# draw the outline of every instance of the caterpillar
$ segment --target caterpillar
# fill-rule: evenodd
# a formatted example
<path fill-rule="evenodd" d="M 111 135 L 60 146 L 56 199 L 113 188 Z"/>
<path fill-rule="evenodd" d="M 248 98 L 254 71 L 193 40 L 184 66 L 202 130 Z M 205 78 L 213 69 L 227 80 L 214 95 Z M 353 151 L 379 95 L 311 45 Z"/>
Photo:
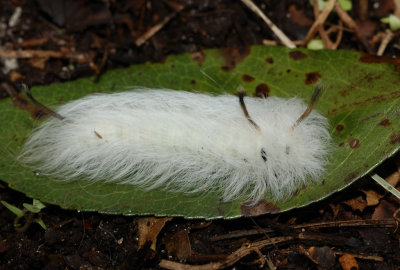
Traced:
<path fill-rule="evenodd" d="M 289 199 L 297 189 L 311 182 L 320 182 L 327 156 L 330 138 L 328 120 L 312 108 L 322 89 L 318 85 L 308 105 L 298 98 L 287 99 L 275 97 L 260 98 L 246 97 L 243 92 L 233 95 L 212 96 L 205 94 L 164 89 L 139 89 L 110 94 L 93 94 L 61 106 L 54 115 L 37 127 L 23 146 L 19 159 L 23 164 L 61 181 L 74 181 L 78 179 L 133 185 L 148 190 L 159 188 L 172 192 L 188 193 L 195 192 L 216 192 L 223 202 L 241 198 L 257 201 L 267 195 L 275 201 Z"/>

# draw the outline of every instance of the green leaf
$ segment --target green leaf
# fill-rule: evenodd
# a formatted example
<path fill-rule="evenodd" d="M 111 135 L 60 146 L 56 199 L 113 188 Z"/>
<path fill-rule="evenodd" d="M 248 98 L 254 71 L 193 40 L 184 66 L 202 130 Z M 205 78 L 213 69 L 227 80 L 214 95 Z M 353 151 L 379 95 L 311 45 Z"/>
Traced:
<path fill-rule="evenodd" d="M 36 217 L 35 222 L 41 226 L 44 230 L 47 230 L 47 227 L 44 223 L 42 219 L 38 218 L 37 219 Z"/>
<path fill-rule="evenodd" d="M 23 217 L 24 215 L 24 211 L 15 206 L 10 204 L 5 201 L 2 200 L 1 203 L 9 210 L 17 216 L 19 217 Z"/>
<path fill-rule="evenodd" d="M 32 204 L 35 209 L 37 209 L 41 210 L 46 207 L 40 200 L 34 199 L 33 200 L 33 204 Z"/>
<path fill-rule="evenodd" d="M 324 49 L 324 45 L 322 40 L 320 39 L 311 39 L 309 43 L 307 44 L 307 48 L 311 50 L 320 50 Z"/>
<path fill-rule="evenodd" d="M 389 24 L 391 30 L 395 31 L 400 29 L 400 18 L 395 15 L 391 14 L 387 17 L 381 18 L 381 22 Z"/>
<path fill-rule="evenodd" d="M 33 204 L 23 203 L 23 206 L 29 211 L 33 213 L 39 213 L 41 210 L 42 209 L 46 207 L 45 205 L 38 200 L 37 199 L 33 199 Z"/>
<path fill-rule="evenodd" d="M 250 48 L 208 50 L 198 53 L 170 56 L 162 63 L 149 63 L 107 72 L 96 85 L 91 79 L 80 79 L 72 82 L 36 87 L 31 91 L 37 100 L 53 108 L 59 105 L 94 92 L 114 92 L 124 90 L 129 86 L 159 87 L 216 93 L 234 93 L 239 85 L 243 86 L 249 96 L 257 92 L 267 92 L 272 96 L 290 97 L 298 96 L 308 102 L 319 78 L 326 90 L 315 108 L 329 118 L 333 143 L 323 183 L 310 185 L 300 190 L 288 201 L 274 203 L 267 197 L 256 206 L 250 207 L 240 200 L 224 203 L 212 192 L 197 194 L 173 194 L 161 190 L 147 191 L 127 185 L 95 183 L 80 181 L 61 183 L 22 167 L 15 159 L 28 135 L 40 122 L 32 119 L 31 115 L 38 115 L 38 110 L 31 106 L 23 106 L 28 101 L 21 96 L 15 99 L 16 107 L 9 98 L 0 101 L 0 179 L 7 182 L 9 186 L 43 202 L 55 204 L 68 209 L 130 215 L 183 216 L 187 218 L 231 218 L 285 211 L 320 200 L 346 187 L 360 177 L 369 173 L 384 160 L 394 154 L 400 147 L 400 81 L 398 61 L 387 59 L 376 59 L 356 52 L 323 50 L 311 51 L 303 49 L 291 50 L 280 47 L 255 46 Z M 31 112 L 23 111 L 20 107 L 28 108 Z"/>

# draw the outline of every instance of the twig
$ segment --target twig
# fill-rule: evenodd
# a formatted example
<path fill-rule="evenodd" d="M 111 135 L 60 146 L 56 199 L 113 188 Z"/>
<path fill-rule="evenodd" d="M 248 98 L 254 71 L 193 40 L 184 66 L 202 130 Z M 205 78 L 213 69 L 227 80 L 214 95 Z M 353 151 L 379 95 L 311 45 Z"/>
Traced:
<path fill-rule="evenodd" d="M 368 0 L 359 0 L 358 3 L 358 12 L 359 18 L 361 21 L 365 21 L 367 19 L 368 15 Z"/>
<path fill-rule="evenodd" d="M 341 255 L 348 254 L 354 257 L 365 260 L 370 260 L 377 261 L 381 262 L 384 261 L 383 257 L 370 255 L 360 254 L 356 254 L 345 252 L 338 251 L 334 251 L 332 252 L 336 255 Z"/>
<path fill-rule="evenodd" d="M 393 13 L 395 16 L 400 17 L 400 0 L 395 0 L 393 1 L 394 3 L 395 9 Z"/>
<path fill-rule="evenodd" d="M 336 0 L 329 0 L 329 1 L 324 9 L 319 15 L 314 22 L 307 34 L 305 39 L 304 40 L 302 45 L 305 46 L 312 38 L 318 30 L 321 25 L 323 25 L 323 24 L 332 10 L 336 2 Z"/>
<path fill-rule="evenodd" d="M 314 229 L 325 228 L 332 228 L 339 227 L 337 228 L 350 227 L 396 227 L 396 222 L 391 218 L 387 219 L 383 219 L 379 220 L 371 219 L 364 220 L 360 219 L 354 220 L 334 221 L 303 224 L 288 226 L 288 228 L 294 230 L 310 228 Z M 244 230 L 234 231 L 230 233 L 224 235 L 220 235 L 210 238 L 212 242 L 234 238 L 237 238 L 251 236 L 268 233 L 274 232 L 274 229 L 254 229 L 250 230 Z"/>
<path fill-rule="evenodd" d="M 277 237 L 252 243 L 248 243 L 244 245 L 240 248 L 231 254 L 227 255 L 225 259 L 218 262 L 214 262 L 202 265 L 194 265 L 184 264 L 167 260 L 161 260 L 159 266 L 167 269 L 182 270 L 194 270 L 223 269 L 232 265 L 244 257 L 254 252 L 258 253 L 257 251 L 264 247 L 281 243 L 291 241 L 295 238 L 291 236 L 286 236 L 284 237 Z"/>
<path fill-rule="evenodd" d="M 289 48 L 296 48 L 296 45 L 278 28 L 261 10 L 250 0 L 241 0 L 246 6 L 260 17 L 268 26 L 278 38 L 282 43 L 284 45 Z"/>
<path fill-rule="evenodd" d="M 358 26 L 354 20 L 346 13 L 338 2 L 335 3 L 335 8 L 338 15 L 343 22 L 353 31 L 357 38 L 358 39 L 369 54 L 373 54 L 374 53 L 369 45 L 367 41 L 360 33 Z"/>
<path fill-rule="evenodd" d="M 135 43 L 138 47 L 142 45 L 148 40 L 152 37 L 159 31 L 173 18 L 185 7 L 182 4 L 177 10 L 166 17 L 159 23 L 150 28 L 150 29 L 138 38 L 136 39 Z"/>
<path fill-rule="evenodd" d="M 0 49 L 0 57 L 15 58 L 32 58 L 36 57 L 41 58 L 64 58 L 74 60 L 80 63 L 84 63 L 89 61 L 93 59 L 94 55 L 89 53 L 83 52 L 58 51 L 44 50 L 7 50 L 1 51 Z"/>
<path fill-rule="evenodd" d="M 387 31 L 389 32 L 384 33 L 383 37 L 381 41 L 380 45 L 376 54 L 378 55 L 376 56 L 382 56 L 387 46 L 394 37 L 396 35 L 391 31 Z"/>
<path fill-rule="evenodd" d="M 340 19 L 339 22 L 339 24 L 337 36 L 335 41 L 333 45 L 332 44 L 332 49 L 335 50 L 339 45 L 341 41 L 343 34 L 343 23 Z"/>
<path fill-rule="evenodd" d="M 329 37 L 328 33 L 325 30 L 323 26 L 323 24 L 322 24 L 318 26 L 318 31 L 321 37 L 325 48 L 332 49 L 333 44 Z M 318 18 L 320 13 L 319 10 L 318 0 L 313 0 L 313 7 L 314 17 L 317 18 Z"/>

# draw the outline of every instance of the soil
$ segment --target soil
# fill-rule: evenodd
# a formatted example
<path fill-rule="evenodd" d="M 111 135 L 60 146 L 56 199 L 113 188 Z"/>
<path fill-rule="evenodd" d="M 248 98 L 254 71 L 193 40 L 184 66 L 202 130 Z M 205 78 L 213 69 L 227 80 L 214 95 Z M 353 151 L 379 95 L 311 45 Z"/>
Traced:
<path fill-rule="evenodd" d="M 370 179 L 365 178 L 323 201 L 287 213 L 231 220 L 218 220 L 210 222 L 177 218 L 161 221 L 160 229 L 147 234 L 142 227 L 143 221 L 151 228 L 161 220 L 72 211 L 49 205 L 33 218 L 42 219 L 48 230 L 33 221 L 23 233 L 14 228 L 15 215 L 0 204 L 0 269 L 159 269 L 161 259 L 195 265 L 225 261 L 228 254 L 264 240 L 291 237 L 288 241 L 284 241 L 258 249 L 227 267 L 235 269 L 272 269 L 269 265 L 282 269 L 400 269 L 400 239 L 394 215 L 400 204 L 399 200 L 387 193 Z M 90 75 L 99 76 L 108 70 L 148 61 L 161 61 L 169 55 L 197 51 L 208 48 L 239 47 L 277 40 L 270 28 L 239 1 L 211 0 L 176 1 L 124 0 L 119 1 L 49 0 L 2 0 L 0 4 L 0 50 L 38 50 L 59 52 L 60 57 L 40 57 L 20 58 L 16 67 L 2 61 L 0 68 L 0 97 L 7 98 L 8 94 L 3 83 L 20 90 L 22 83 L 29 87 L 71 80 Z M 359 25 L 357 36 L 347 25 L 338 48 L 374 53 L 380 45 L 380 38 L 388 27 L 378 20 L 396 11 L 393 0 L 369 1 L 366 11 L 364 1 L 355 1 L 349 14 Z M 256 5 L 292 40 L 304 40 L 314 20 L 313 9 L 309 0 L 287 1 L 255 1 Z M 21 208 L 23 203 L 31 203 L 32 199 L 7 187 L 6 182 L 0 182 L 0 199 Z M 380 167 L 381 174 L 393 177 L 400 167 L 400 156 L 396 155 Z M 141 45 L 136 44 L 142 35 L 170 15 L 170 21 Z M 400 56 L 395 37 L 383 54 L 394 59 Z M 338 16 L 332 13 L 325 24 L 326 28 L 338 24 Z M 22 8 L 20 18 L 10 24 L 11 18 L 18 6 Z M 374 204 L 369 202 L 371 196 L 378 201 Z"/>

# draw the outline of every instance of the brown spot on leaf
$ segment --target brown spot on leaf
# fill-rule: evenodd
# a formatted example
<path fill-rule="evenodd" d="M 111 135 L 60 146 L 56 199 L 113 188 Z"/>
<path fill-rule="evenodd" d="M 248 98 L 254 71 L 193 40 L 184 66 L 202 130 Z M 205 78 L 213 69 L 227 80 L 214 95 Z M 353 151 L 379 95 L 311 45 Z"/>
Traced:
<path fill-rule="evenodd" d="M 267 84 L 265 83 L 260 83 L 260 84 L 256 86 L 256 91 L 254 95 L 256 97 L 265 98 L 269 96 L 270 90 Z"/>
<path fill-rule="evenodd" d="M 364 100 L 355 102 L 348 104 L 344 104 L 336 108 L 335 108 L 328 112 L 328 116 L 335 114 L 355 108 L 359 107 L 363 107 L 369 104 L 378 103 L 382 102 L 388 99 L 395 99 L 400 97 L 400 91 L 394 91 L 389 93 L 370 97 Z"/>
<path fill-rule="evenodd" d="M 360 141 L 357 139 L 353 139 L 349 141 L 349 144 L 350 148 L 354 149 L 360 146 Z"/>
<path fill-rule="evenodd" d="M 41 109 L 40 108 L 31 113 L 34 119 L 38 120 L 45 116 L 46 116 L 46 112 L 45 112 Z M 34 113 L 34 117 L 33 115 Z"/>
<path fill-rule="evenodd" d="M 12 101 L 15 102 L 21 105 L 22 106 L 27 106 L 29 105 L 29 101 L 24 98 L 20 97 L 18 92 L 17 94 L 16 92 L 15 100 Z"/>
<path fill-rule="evenodd" d="M 291 71 L 291 69 L 287 69 L 286 72 L 286 73 L 290 73 Z"/>
<path fill-rule="evenodd" d="M 379 125 L 384 126 L 385 126 L 385 127 L 390 125 L 391 123 L 389 119 L 383 119 L 379 124 Z"/>
<path fill-rule="evenodd" d="M 233 47 L 222 49 L 221 52 L 222 55 L 225 60 L 225 64 L 222 68 L 222 70 L 227 71 L 229 71 L 235 68 L 236 64 L 240 62 L 246 57 L 250 54 L 250 48 L 251 47 L 248 46 L 244 47 L 239 47 L 235 48 Z"/>
<path fill-rule="evenodd" d="M 193 79 L 189 82 L 193 85 L 196 84 L 196 80 Z"/>
<path fill-rule="evenodd" d="M 400 132 L 393 134 L 390 136 L 390 142 L 391 144 L 400 143 Z"/>
<path fill-rule="evenodd" d="M 265 62 L 271 64 L 275 63 L 274 62 L 273 58 L 271 57 L 269 57 L 265 59 Z"/>
<path fill-rule="evenodd" d="M 306 76 L 305 80 L 305 84 L 308 85 L 312 84 L 317 82 L 320 77 L 321 79 L 321 77 L 320 73 L 316 72 L 309 72 L 311 73 L 306 73 L 305 76 Z"/>
<path fill-rule="evenodd" d="M 302 186 L 297 189 L 296 190 L 293 194 L 293 196 L 297 196 L 300 192 L 306 189 L 306 185 L 303 184 Z"/>
<path fill-rule="evenodd" d="M 289 56 L 294 60 L 299 60 L 303 59 L 307 57 L 307 55 L 300 51 L 291 51 L 290 53 L 289 51 Z"/>
<path fill-rule="evenodd" d="M 225 212 L 219 207 L 217 207 L 218 214 L 222 217 L 226 216 L 225 215 Z"/>
<path fill-rule="evenodd" d="M 353 172 L 351 173 L 344 178 L 344 182 L 347 184 L 348 184 L 352 182 L 359 177 L 357 174 L 358 173 Z"/>
<path fill-rule="evenodd" d="M 360 61 L 364 63 L 391 63 L 394 65 L 395 65 L 396 70 L 399 70 L 400 62 L 400 58 L 396 59 L 389 57 L 383 56 L 377 57 L 379 56 L 375 56 L 368 54 L 364 54 L 360 57 Z"/>
<path fill-rule="evenodd" d="M 220 68 L 224 71 L 228 72 L 230 69 L 228 66 L 223 66 Z"/>
<path fill-rule="evenodd" d="M 382 113 L 374 113 L 376 114 L 369 115 L 361 119 L 360 122 L 362 122 L 376 117 L 382 115 Z"/>
<path fill-rule="evenodd" d="M 363 80 L 364 81 L 365 81 L 369 83 L 371 83 L 382 78 L 382 76 L 378 75 L 378 76 L 368 73 L 364 75 Z"/>
<path fill-rule="evenodd" d="M 338 143 L 340 144 L 337 146 L 342 147 L 344 146 L 344 142 L 340 142 L 342 143 Z"/>
<path fill-rule="evenodd" d="M 245 82 L 250 82 L 254 80 L 255 78 L 247 74 L 243 74 L 242 76 L 242 80 Z"/>
<path fill-rule="evenodd" d="M 255 204 L 249 203 L 246 202 L 241 205 L 241 212 L 243 216 L 248 217 L 253 216 L 257 216 L 263 214 L 269 213 L 273 214 L 274 213 L 278 213 L 282 210 L 274 204 L 263 199 L 259 201 Z"/>
<path fill-rule="evenodd" d="M 201 51 L 197 51 L 199 52 L 194 52 L 190 54 L 191 59 L 195 61 L 197 61 L 198 65 L 201 66 L 204 61 L 206 57 L 206 55 Z"/>
<path fill-rule="evenodd" d="M 340 132 L 341 131 L 345 128 L 344 127 L 342 124 L 340 124 L 336 126 L 336 130 Z"/>

